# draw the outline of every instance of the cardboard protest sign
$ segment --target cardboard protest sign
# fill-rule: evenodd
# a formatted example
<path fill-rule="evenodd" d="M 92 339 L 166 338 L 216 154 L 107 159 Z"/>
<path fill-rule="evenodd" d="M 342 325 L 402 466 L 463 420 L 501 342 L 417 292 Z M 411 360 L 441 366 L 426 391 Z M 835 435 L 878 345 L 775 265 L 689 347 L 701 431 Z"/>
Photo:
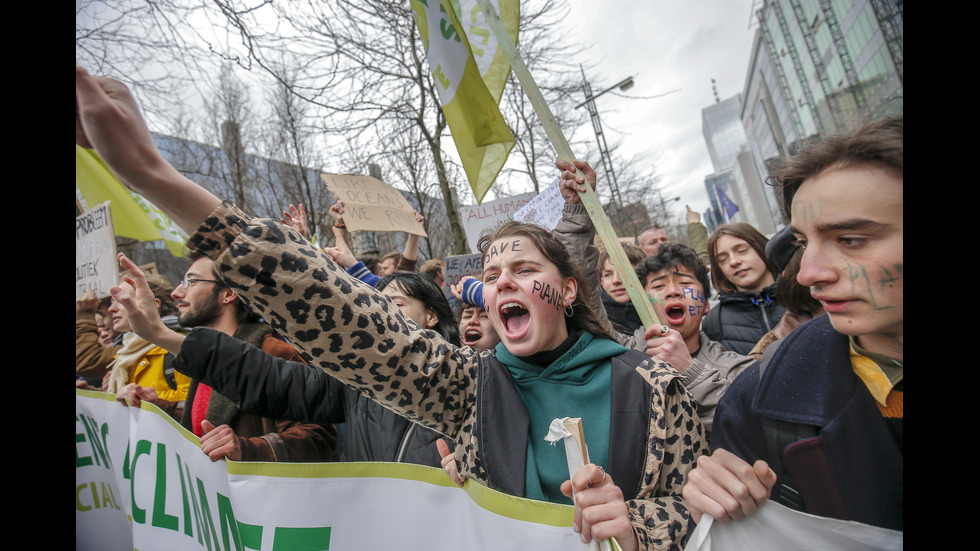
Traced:
<path fill-rule="evenodd" d="M 513 219 L 517 221 L 536 224 L 553 231 L 562 217 L 565 201 L 560 192 L 560 177 L 556 177 L 554 181 L 542 192 L 534 197 L 526 204 L 514 213 Z"/>
<path fill-rule="evenodd" d="M 413 208 L 401 193 L 388 184 L 370 176 L 322 174 L 321 177 L 336 200 L 344 203 L 344 211 L 343 219 L 349 231 L 365 230 L 380 231 L 400 231 L 422 236 L 427 236 L 422 224 L 416 221 Z"/>
<path fill-rule="evenodd" d="M 477 243 L 481 234 L 484 230 L 493 228 L 502 223 L 511 220 L 513 213 L 526 204 L 535 196 L 532 192 L 487 202 L 473 206 L 462 206 L 461 211 L 462 222 L 466 235 L 468 244 L 472 252 L 477 251 Z"/>
<path fill-rule="evenodd" d="M 467 255 L 460 255 L 450 256 L 445 259 L 444 277 L 446 287 L 458 284 L 461 279 L 466 276 L 473 276 L 482 279 L 482 260 L 479 254 L 469 254 Z"/>
<path fill-rule="evenodd" d="M 109 295 L 109 289 L 117 283 L 115 234 L 110 211 L 110 202 L 106 201 L 76 217 L 76 299 L 80 297 L 89 289 L 93 289 L 99 298 Z"/>

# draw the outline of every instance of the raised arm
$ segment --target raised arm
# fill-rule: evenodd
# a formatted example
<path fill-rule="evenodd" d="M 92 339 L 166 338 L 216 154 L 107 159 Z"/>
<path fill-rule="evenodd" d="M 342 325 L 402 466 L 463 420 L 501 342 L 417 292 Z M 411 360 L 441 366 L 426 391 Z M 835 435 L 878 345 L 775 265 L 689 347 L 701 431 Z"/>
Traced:
<path fill-rule="evenodd" d="M 420 235 L 409 233 L 406 239 L 406 243 L 402 253 L 401 259 L 396 269 L 403 271 L 408 271 L 413 272 L 417 270 L 418 255 L 420 243 Z M 418 210 L 413 213 L 417 222 L 424 223 L 425 218 Z"/>
<path fill-rule="evenodd" d="M 221 202 L 218 198 L 181 174 L 164 159 L 157 148 L 134 100 L 128 88 L 118 80 L 90 75 L 83 69 L 76 66 L 76 144 L 95 150 L 123 185 L 141 195 L 158 207 L 188 234 L 194 233 Z"/>

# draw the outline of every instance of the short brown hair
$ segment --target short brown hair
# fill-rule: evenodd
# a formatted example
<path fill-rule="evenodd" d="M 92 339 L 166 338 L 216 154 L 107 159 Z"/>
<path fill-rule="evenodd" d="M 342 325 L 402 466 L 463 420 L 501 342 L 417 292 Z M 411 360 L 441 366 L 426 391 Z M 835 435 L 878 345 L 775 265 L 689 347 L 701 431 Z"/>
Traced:
<path fill-rule="evenodd" d="M 420 269 L 419 272 L 430 276 L 434 278 L 438 275 L 439 271 L 444 269 L 445 265 L 444 261 L 438 258 L 434 258 L 425 262 Z"/>
<path fill-rule="evenodd" d="M 622 247 L 626 256 L 630 263 L 634 267 L 642 261 L 646 256 L 645 252 L 637 246 L 626 243 L 622 243 Z M 600 253 L 597 264 L 600 272 L 602 271 L 605 261 L 610 258 L 608 251 L 604 250 Z"/>
<path fill-rule="evenodd" d="M 145 278 L 148 285 L 155 298 L 160 300 L 160 306 L 159 311 L 161 316 L 176 314 L 177 312 L 174 299 L 171 295 L 175 287 L 161 275 L 155 274 L 145 274 Z"/>
<path fill-rule="evenodd" d="M 804 145 L 796 155 L 784 159 L 766 180 L 769 184 L 779 187 L 781 191 L 781 206 L 786 216 L 790 218 L 793 197 L 805 180 L 816 176 L 828 170 L 863 165 L 874 165 L 896 173 L 901 181 L 903 174 L 903 117 L 874 120 L 851 132 L 838 134 L 813 140 Z"/>
<path fill-rule="evenodd" d="M 746 223 L 736 222 L 719 226 L 710 236 L 707 243 L 710 265 L 712 283 L 719 292 L 730 293 L 736 292 L 737 288 L 723 273 L 717 259 L 717 243 L 722 235 L 729 235 L 744 240 L 766 264 L 767 269 L 776 280 L 779 276 L 779 269 L 766 253 L 766 246 L 768 239 L 754 227 Z"/>

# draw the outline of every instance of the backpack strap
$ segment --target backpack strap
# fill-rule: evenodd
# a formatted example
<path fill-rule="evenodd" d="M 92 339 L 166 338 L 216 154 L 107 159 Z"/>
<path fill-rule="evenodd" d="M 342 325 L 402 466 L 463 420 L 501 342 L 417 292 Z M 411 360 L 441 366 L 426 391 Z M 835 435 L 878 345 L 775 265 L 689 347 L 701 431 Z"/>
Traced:
<path fill-rule="evenodd" d="M 175 377 L 175 370 L 173 363 L 175 356 L 174 354 L 168 352 L 164 357 L 163 373 L 169 387 L 173 390 L 177 390 L 177 383 Z"/>
<path fill-rule="evenodd" d="M 720 308 L 711 308 L 702 320 L 701 330 L 715 340 L 721 340 L 717 338 L 721 335 Z"/>

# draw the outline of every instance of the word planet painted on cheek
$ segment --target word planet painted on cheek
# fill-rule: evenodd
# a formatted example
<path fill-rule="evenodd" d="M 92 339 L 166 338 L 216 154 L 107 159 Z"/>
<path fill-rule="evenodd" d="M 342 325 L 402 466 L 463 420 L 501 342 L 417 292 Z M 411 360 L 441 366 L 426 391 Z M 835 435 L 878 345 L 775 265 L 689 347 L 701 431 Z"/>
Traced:
<path fill-rule="evenodd" d="M 560 311 L 563 308 L 562 303 L 562 298 L 558 289 L 550 286 L 550 284 L 543 284 L 535 279 L 532 284 L 532 294 L 536 294 L 546 302 L 556 309 L 556 311 Z"/>
<path fill-rule="evenodd" d="M 704 295 L 702 291 L 691 288 L 683 288 L 682 291 L 683 296 L 686 296 L 691 298 L 702 303 L 705 301 Z"/>
<path fill-rule="evenodd" d="M 861 281 L 867 290 L 870 302 L 876 310 L 883 310 L 895 307 L 895 305 L 879 303 L 882 297 L 880 295 L 876 295 L 874 287 L 866 267 L 862 265 L 848 264 L 847 268 L 851 285 L 852 292 L 856 291 L 857 281 Z M 878 275 L 880 290 L 884 291 L 890 286 L 901 279 L 903 275 L 903 264 L 893 264 L 895 274 L 886 266 L 880 266 Z"/>

